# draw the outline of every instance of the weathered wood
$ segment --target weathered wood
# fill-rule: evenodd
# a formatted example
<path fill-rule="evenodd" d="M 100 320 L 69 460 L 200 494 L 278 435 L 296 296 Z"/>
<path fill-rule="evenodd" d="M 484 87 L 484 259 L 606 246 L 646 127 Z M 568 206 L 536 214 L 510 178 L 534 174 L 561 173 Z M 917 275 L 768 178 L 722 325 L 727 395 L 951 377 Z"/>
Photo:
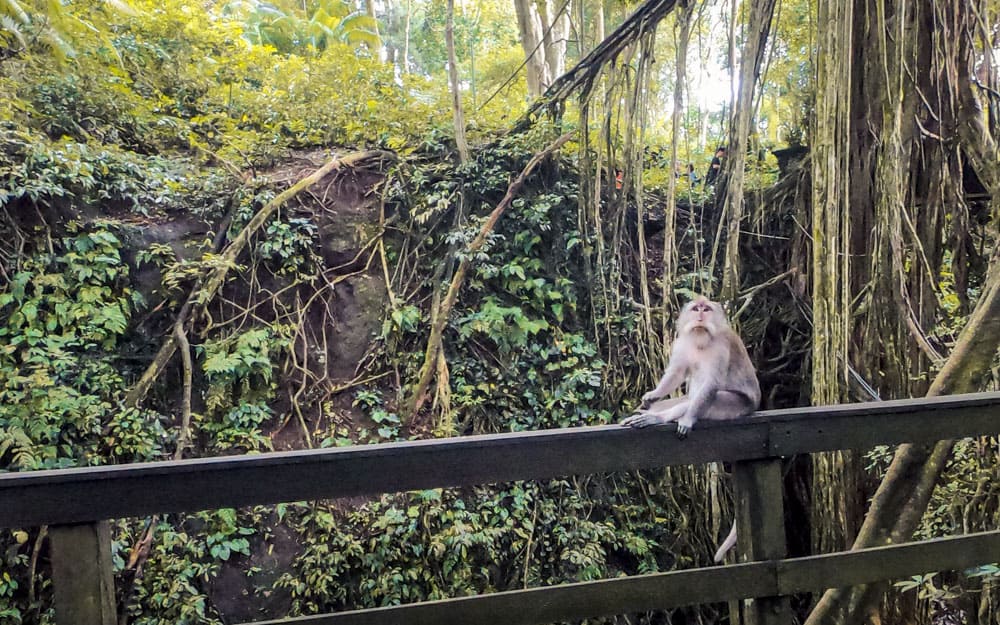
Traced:
<path fill-rule="evenodd" d="M 687 441 L 677 441 L 670 426 L 640 431 L 614 426 L 578 428 L 272 454 L 0 475 L 0 527 L 50 524 L 57 623 L 109 625 L 115 622 L 108 523 L 71 524 L 133 515 L 345 496 L 696 463 L 726 458 L 735 461 L 741 535 L 753 563 L 610 580 L 288 620 L 271 623 L 538 623 L 758 597 L 749 614 L 761 625 L 789 623 L 787 601 L 777 595 L 990 563 L 1000 557 L 1000 532 L 784 561 L 784 532 L 781 507 L 780 465 L 775 455 L 899 442 L 927 443 L 941 438 L 1000 432 L 1000 393 L 769 412 L 734 424 L 701 423 Z"/>
<path fill-rule="evenodd" d="M 103 522 L 71 525 L 52 525 L 49 530 L 54 598 L 55 620 L 58 625 L 117 625 L 112 564 L 110 529 L 109 522 Z"/>
<path fill-rule="evenodd" d="M 490 625 L 528 625 L 577 620 L 589 617 L 606 616 L 703 603 L 719 602 L 750 595 L 765 595 L 777 593 L 772 563 L 753 563 L 628 577 L 531 589 L 381 608 L 259 622 L 252 625 Z"/>
<path fill-rule="evenodd" d="M 993 434 L 1000 430 L 1000 392 L 961 395 L 781 410 L 758 413 L 771 423 L 770 448 L 772 455 L 779 456 L 843 449 L 865 449 L 881 444 L 916 443 L 932 443 L 941 440 Z"/>
<path fill-rule="evenodd" d="M 777 563 L 778 586 L 781 594 L 790 594 L 863 584 L 937 571 L 959 570 L 975 566 L 1000 562 L 1000 530 L 962 536 L 934 539 L 918 542 L 785 560 Z"/>
<path fill-rule="evenodd" d="M 698 429 L 685 441 L 676 440 L 672 426 L 641 431 L 618 426 L 586 427 L 278 453 L 0 475 L 0 526 L 23 527 L 56 522 L 75 522 L 169 512 L 375 494 L 429 488 L 466 485 L 707 462 L 719 457 L 763 457 L 767 452 L 767 423 L 735 423 L 731 427 Z"/>
<path fill-rule="evenodd" d="M 1000 530 L 977 534 L 850 552 L 845 552 L 776 561 L 768 561 L 637 576 L 396 606 L 259 622 L 248 625 L 434 625 L 475 623 L 479 625 L 531 625 L 731 600 L 815 591 L 829 586 L 899 578 L 935 571 L 955 570 L 993 562 L 1000 557 Z"/>
<path fill-rule="evenodd" d="M 72 523 L 159 513 L 373 494 L 428 488 L 456 486 L 700 463 L 723 459 L 737 461 L 831 449 L 852 448 L 899 442 L 932 442 L 942 438 L 990 434 L 1000 431 L 1000 392 L 959 396 L 765 412 L 745 421 L 726 423 L 700 422 L 686 441 L 677 441 L 672 425 L 638 431 L 617 426 L 586 427 L 243 456 L 9 474 L 0 474 L 0 527 L 27 527 L 50 523 Z"/>
<path fill-rule="evenodd" d="M 738 462 L 734 464 L 734 489 L 736 497 L 736 511 L 739 554 L 751 561 L 770 561 L 783 559 L 787 555 L 783 505 L 783 495 L 780 460 L 776 459 Z M 792 622 L 789 599 L 772 592 L 771 596 L 758 595 L 743 606 L 744 622 L 748 625 L 788 625 Z"/>

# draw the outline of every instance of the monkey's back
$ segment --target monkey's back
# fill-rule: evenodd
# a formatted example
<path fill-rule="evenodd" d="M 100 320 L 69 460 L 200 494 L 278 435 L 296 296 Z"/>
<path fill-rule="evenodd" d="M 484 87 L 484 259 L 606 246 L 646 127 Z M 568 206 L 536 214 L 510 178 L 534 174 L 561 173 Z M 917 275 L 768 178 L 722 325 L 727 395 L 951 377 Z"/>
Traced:
<path fill-rule="evenodd" d="M 735 392 L 745 395 L 753 404 L 754 410 L 760 406 L 761 392 L 755 369 L 750 359 L 747 351 L 740 337 L 728 327 L 721 334 L 720 338 L 727 341 L 730 353 L 726 389 Z"/>

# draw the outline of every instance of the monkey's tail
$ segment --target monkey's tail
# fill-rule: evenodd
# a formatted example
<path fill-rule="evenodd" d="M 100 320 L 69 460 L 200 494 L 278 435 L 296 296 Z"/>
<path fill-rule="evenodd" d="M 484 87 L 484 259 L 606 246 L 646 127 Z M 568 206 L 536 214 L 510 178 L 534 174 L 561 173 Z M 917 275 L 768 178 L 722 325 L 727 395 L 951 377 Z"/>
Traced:
<path fill-rule="evenodd" d="M 724 558 L 726 553 L 735 545 L 737 538 L 736 523 L 734 519 L 732 527 L 727 537 L 719 547 L 714 557 L 714 561 L 717 563 L 721 563 Z"/>

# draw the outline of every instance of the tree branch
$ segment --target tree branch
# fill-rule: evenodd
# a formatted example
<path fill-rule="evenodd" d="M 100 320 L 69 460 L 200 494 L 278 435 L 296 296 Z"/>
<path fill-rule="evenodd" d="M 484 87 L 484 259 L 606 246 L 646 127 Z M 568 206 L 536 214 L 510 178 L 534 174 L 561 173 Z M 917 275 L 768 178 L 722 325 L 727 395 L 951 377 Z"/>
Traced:
<path fill-rule="evenodd" d="M 513 132 L 519 132 L 531 126 L 533 117 L 543 108 L 552 108 L 557 106 L 577 90 L 583 88 L 585 92 L 593 85 L 604 66 L 613 61 L 631 44 L 671 12 L 679 0 L 647 0 L 636 11 L 572 68 L 553 82 L 541 97 L 535 101 L 524 115 L 514 126 Z"/>

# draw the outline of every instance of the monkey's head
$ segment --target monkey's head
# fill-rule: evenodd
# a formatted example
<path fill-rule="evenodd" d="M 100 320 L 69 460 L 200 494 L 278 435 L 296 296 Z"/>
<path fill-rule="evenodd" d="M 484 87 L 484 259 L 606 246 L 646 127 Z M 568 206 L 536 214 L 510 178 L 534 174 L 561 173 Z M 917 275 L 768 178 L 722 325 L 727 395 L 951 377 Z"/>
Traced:
<path fill-rule="evenodd" d="M 716 335 L 729 325 L 721 305 L 702 296 L 698 296 L 683 307 L 679 317 L 677 326 L 680 333 L 685 334 L 696 333 L 700 334 L 704 333 L 711 337 Z"/>

